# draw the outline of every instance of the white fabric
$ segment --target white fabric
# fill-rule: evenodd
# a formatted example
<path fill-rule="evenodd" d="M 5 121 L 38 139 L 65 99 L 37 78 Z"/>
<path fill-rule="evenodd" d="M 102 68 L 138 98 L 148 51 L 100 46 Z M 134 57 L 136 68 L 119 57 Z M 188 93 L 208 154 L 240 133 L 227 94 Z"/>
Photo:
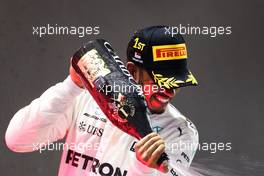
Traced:
<path fill-rule="evenodd" d="M 18 111 L 11 120 L 6 133 L 6 143 L 11 150 L 18 152 L 30 152 L 38 149 L 42 146 L 66 137 L 66 144 L 62 156 L 59 172 L 58 176 L 115 175 L 129 175 L 133 176 L 140 175 L 173 175 L 169 172 L 168 174 L 162 174 L 154 169 L 149 168 L 138 161 L 133 150 L 133 146 L 137 140 L 129 135 L 116 128 L 105 116 L 91 96 L 88 91 L 79 88 L 72 82 L 70 76 L 64 81 L 57 84 L 46 91 L 38 98 L 33 101 L 27 106 Z M 166 151 L 170 159 L 170 165 L 182 164 L 188 167 L 191 163 L 198 145 L 198 134 L 193 124 L 184 117 L 176 108 L 169 104 L 165 112 L 159 115 L 154 114 L 150 117 L 153 130 L 158 132 L 164 139 L 166 143 Z M 182 144 L 192 145 L 194 147 L 186 147 Z M 96 165 L 99 161 L 100 165 Z"/>

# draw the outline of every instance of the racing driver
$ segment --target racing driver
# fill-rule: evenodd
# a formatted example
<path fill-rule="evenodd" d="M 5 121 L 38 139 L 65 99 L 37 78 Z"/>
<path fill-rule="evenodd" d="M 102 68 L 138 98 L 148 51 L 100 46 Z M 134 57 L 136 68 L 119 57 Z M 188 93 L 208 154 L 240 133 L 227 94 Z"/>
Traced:
<path fill-rule="evenodd" d="M 35 99 L 28 105 L 17 112 L 11 120 L 7 129 L 5 138 L 7 146 L 13 151 L 18 152 L 32 152 L 52 143 L 60 139 L 66 138 L 66 142 L 63 146 L 63 150 L 58 176 L 83 176 L 87 175 L 122 176 L 128 175 L 132 176 L 157 175 L 177 175 L 174 171 L 168 169 L 168 162 L 163 162 L 159 167 L 156 163 L 159 157 L 163 152 L 167 153 L 170 159 L 169 164 L 173 166 L 180 165 L 189 167 L 192 161 L 198 146 L 198 133 L 193 123 L 178 111 L 170 102 L 182 87 L 197 85 L 197 81 L 187 67 L 187 49 L 183 37 L 179 34 L 172 36 L 166 34 L 166 26 L 152 26 L 136 31 L 132 36 L 128 44 L 127 51 L 127 69 L 138 83 L 143 87 L 149 87 L 143 89 L 147 104 L 151 113 L 150 118 L 150 122 L 154 132 L 138 140 L 115 127 L 106 117 L 87 90 L 86 91 L 79 78 L 71 66 L 70 69 L 70 74 L 64 81 L 60 82 L 46 90 L 40 97 Z"/>

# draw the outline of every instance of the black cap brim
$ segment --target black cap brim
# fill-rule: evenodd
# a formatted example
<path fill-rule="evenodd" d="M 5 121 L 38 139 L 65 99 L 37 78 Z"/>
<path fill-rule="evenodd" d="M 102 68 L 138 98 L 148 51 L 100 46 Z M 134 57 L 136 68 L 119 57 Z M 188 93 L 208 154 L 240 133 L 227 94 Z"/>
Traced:
<path fill-rule="evenodd" d="M 193 75 L 190 70 L 181 71 L 181 73 L 179 74 L 172 70 L 161 70 L 161 69 L 156 71 L 154 70 L 148 70 L 149 73 L 152 77 L 155 83 L 162 87 L 169 89 L 174 89 L 187 86 L 197 86 L 198 84 L 198 83 L 196 79 Z"/>

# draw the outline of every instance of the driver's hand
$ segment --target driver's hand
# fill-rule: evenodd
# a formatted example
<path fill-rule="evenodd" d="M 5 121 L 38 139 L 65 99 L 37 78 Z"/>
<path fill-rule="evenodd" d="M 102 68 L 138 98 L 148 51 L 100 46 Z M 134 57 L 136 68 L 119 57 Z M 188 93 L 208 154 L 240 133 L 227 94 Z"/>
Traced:
<path fill-rule="evenodd" d="M 165 143 L 163 139 L 156 133 L 154 133 L 154 132 L 150 134 L 141 139 L 135 146 L 135 150 L 137 159 L 142 163 L 147 166 L 153 168 L 157 169 L 160 171 L 165 173 L 168 172 L 168 161 L 164 161 L 160 166 L 158 164 L 157 166 L 157 161 L 163 152 L 165 152 Z"/>

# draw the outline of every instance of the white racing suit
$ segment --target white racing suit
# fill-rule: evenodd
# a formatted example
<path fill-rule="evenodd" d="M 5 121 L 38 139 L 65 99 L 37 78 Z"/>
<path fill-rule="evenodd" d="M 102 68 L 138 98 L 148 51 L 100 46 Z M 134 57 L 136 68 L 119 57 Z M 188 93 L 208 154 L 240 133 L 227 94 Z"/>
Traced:
<path fill-rule="evenodd" d="M 147 167 L 137 160 L 135 155 L 134 146 L 137 141 L 135 138 L 123 132 L 113 125 L 106 117 L 91 96 L 88 91 L 81 89 L 73 83 L 69 76 L 65 81 L 59 83 L 45 91 L 41 96 L 33 101 L 27 106 L 18 111 L 11 120 L 6 132 L 6 142 L 8 147 L 12 150 L 18 152 L 30 152 L 39 149 L 67 136 L 65 145 L 55 145 L 57 149 L 63 150 L 59 172 L 58 176 L 86 176 L 90 175 L 121 176 L 166 175 L 178 175 L 171 171 L 167 174 L 163 174 L 157 170 Z M 191 163 L 198 145 L 198 134 L 193 124 L 179 112 L 176 108 L 169 104 L 163 114 L 151 114 L 150 121 L 153 130 L 162 136 L 166 144 L 166 152 L 169 156 L 170 165 L 174 165 L 181 164 L 188 167 Z"/>

